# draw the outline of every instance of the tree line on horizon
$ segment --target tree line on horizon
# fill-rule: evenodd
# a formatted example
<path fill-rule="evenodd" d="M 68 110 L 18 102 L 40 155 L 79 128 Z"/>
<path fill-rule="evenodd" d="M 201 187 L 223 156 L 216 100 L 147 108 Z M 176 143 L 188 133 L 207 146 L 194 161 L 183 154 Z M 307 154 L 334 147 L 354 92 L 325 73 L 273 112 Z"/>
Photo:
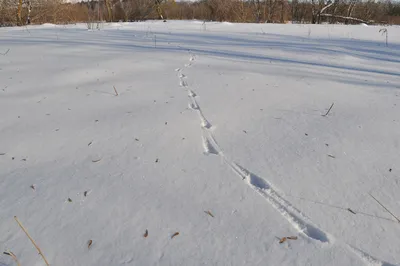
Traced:
<path fill-rule="evenodd" d="M 367 0 L 280 0 L 201 0 L 192 2 L 169 0 L 109 0 L 85 1 L 73 3 L 62 0 L 0 0 L 0 26 L 21 26 L 29 24 L 40 24 L 44 23 L 65 24 L 83 22 L 94 22 L 141 21 L 155 19 L 193 20 L 238 22 L 243 23 L 310 23 L 314 24 L 329 23 L 358 24 L 362 23 L 371 24 L 400 24 L 400 2 Z"/>

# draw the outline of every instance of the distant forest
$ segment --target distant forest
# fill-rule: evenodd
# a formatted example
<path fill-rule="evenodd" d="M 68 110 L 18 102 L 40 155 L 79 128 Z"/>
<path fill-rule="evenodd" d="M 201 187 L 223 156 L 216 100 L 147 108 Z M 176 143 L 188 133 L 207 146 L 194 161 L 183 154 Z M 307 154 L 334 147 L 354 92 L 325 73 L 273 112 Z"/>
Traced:
<path fill-rule="evenodd" d="M 249 23 L 310 23 L 314 24 L 327 23 L 358 24 L 362 23 L 371 24 L 400 24 L 400 2 L 366 0 L 368 1 L 352 0 L 290 0 L 203 0 L 191 2 L 168 0 L 106 0 L 72 3 L 67 3 L 62 0 L 0 0 L 0 26 L 20 26 L 28 24 L 38 24 L 45 23 L 64 24 L 82 22 L 89 23 L 103 21 L 111 22 L 116 21 L 140 21 L 154 19 L 160 19 L 189 20 L 194 19 L 208 21 L 223 21 Z"/>

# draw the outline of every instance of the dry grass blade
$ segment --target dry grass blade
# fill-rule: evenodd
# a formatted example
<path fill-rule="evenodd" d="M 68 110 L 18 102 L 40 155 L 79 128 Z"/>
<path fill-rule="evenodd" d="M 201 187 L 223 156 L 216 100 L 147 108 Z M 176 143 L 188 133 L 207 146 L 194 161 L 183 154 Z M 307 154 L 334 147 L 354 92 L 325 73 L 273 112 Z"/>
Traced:
<path fill-rule="evenodd" d="M 205 213 L 214 218 L 214 215 L 209 211 L 204 211 Z"/>
<path fill-rule="evenodd" d="M 148 230 L 146 228 L 145 234 L 143 235 L 146 239 L 148 236 Z"/>
<path fill-rule="evenodd" d="M 172 239 L 180 234 L 178 233 L 180 232 L 176 232 L 171 236 L 171 240 Z"/>
<path fill-rule="evenodd" d="M 114 85 L 113 87 L 115 92 L 115 96 L 118 96 L 118 93 Z"/>
<path fill-rule="evenodd" d="M 94 163 L 101 161 L 101 159 L 95 159 L 97 160 L 92 160 L 93 164 Z"/>
<path fill-rule="evenodd" d="M 284 237 L 282 238 L 281 238 L 279 242 L 280 244 L 284 243 L 287 239 L 288 238 Z"/>
<path fill-rule="evenodd" d="M 11 257 L 12 257 L 12 258 L 17 264 L 17 266 L 20 266 L 20 264 L 17 258 L 13 252 L 9 251 L 7 252 L 3 252 L 3 254 L 7 255 Z"/>
<path fill-rule="evenodd" d="M 47 266 L 49 266 L 49 264 L 47 260 L 38 246 L 35 242 L 31 237 L 27 231 L 20 222 L 17 217 L 18 216 L 14 216 L 14 218 L 20 227 L 24 232 L 30 240 L 37 250 L 43 259 Z"/>
<path fill-rule="evenodd" d="M 88 243 L 88 248 L 89 250 L 92 245 L 93 241 L 91 240 L 89 240 Z"/>
<path fill-rule="evenodd" d="M 370 196 L 380 205 L 390 214 L 400 223 L 400 219 L 398 218 L 390 211 L 378 200 L 371 194 L 369 193 Z"/>

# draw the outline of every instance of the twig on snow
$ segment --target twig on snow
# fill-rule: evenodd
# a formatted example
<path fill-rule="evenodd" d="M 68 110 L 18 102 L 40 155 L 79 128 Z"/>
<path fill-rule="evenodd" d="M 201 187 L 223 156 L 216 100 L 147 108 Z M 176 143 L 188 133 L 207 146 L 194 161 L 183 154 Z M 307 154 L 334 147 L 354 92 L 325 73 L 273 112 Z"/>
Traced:
<path fill-rule="evenodd" d="M 5 53 L 0 53 L 0 54 L 4 56 L 7 55 L 10 50 L 9 48 Z"/>
<path fill-rule="evenodd" d="M 322 116 L 326 117 L 329 113 L 333 107 L 334 105 L 334 103 L 332 103 L 326 114 L 322 115 Z"/>
<path fill-rule="evenodd" d="M 14 218 L 20 227 L 24 232 L 30 240 L 37 250 L 43 259 L 47 266 L 49 266 L 49 264 L 47 260 L 38 246 L 35 242 L 31 237 L 27 231 L 24 227 L 20 222 L 17 217 L 18 216 L 14 216 Z"/>
<path fill-rule="evenodd" d="M 356 214 L 356 212 L 349 208 L 346 209 L 353 214 Z"/>
<path fill-rule="evenodd" d="M 118 96 L 118 93 L 114 85 L 113 87 L 116 95 L 114 96 Z"/>
<path fill-rule="evenodd" d="M 11 257 L 12 257 L 12 258 L 17 264 L 17 266 L 20 266 L 20 264 L 16 256 L 13 252 L 9 251 L 5 252 L 3 252 L 3 254 L 7 255 Z"/>
<path fill-rule="evenodd" d="M 400 219 L 398 218 L 391 212 L 378 200 L 370 193 L 368 194 L 380 205 L 390 214 L 400 223 Z"/>

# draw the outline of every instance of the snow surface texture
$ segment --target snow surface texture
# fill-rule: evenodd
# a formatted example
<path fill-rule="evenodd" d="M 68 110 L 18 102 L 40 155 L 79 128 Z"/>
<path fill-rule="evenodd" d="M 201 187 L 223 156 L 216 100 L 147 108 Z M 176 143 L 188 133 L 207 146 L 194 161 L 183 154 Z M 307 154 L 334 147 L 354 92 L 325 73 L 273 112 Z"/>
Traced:
<path fill-rule="evenodd" d="M 41 249 L 51 265 L 65 266 L 162 265 L 400 265 L 400 224 L 368 194 L 375 196 L 394 214 L 400 215 L 400 137 L 400 27 L 388 27 L 389 43 L 387 48 L 379 27 L 328 25 L 283 25 L 212 23 L 196 21 L 171 21 L 165 22 L 149 22 L 104 24 L 100 31 L 88 31 L 85 25 L 54 26 L 50 25 L 0 29 L 0 251 L 13 251 L 23 266 L 45 264 L 13 217 L 17 216 Z M 3 254 L 0 258 L 0 266 L 15 265 L 11 257 Z M 280 239 L 290 235 L 298 238 L 279 243 Z"/>

